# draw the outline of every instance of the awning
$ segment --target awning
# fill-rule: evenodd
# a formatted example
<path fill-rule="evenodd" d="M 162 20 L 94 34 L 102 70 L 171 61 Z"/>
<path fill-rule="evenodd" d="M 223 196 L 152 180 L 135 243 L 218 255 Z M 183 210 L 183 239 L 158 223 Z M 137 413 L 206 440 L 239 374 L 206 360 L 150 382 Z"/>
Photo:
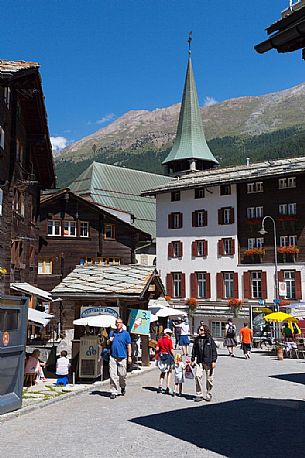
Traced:
<path fill-rule="evenodd" d="M 99 315 L 95 315 L 77 319 L 73 321 L 73 324 L 76 325 L 86 326 L 87 325 L 93 327 L 99 327 L 97 328 L 103 327 L 107 328 L 108 327 L 115 327 L 116 318 L 114 316 L 106 314 L 104 314 Z"/>
<path fill-rule="evenodd" d="M 11 283 L 10 286 L 11 289 L 21 292 L 28 295 L 34 295 L 46 301 L 52 301 L 52 294 L 39 288 L 35 287 L 28 283 Z"/>
<path fill-rule="evenodd" d="M 28 311 L 28 321 L 42 325 L 45 327 L 54 316 L 55 315 L 51 315 L 44 312 L 39 311 L 35 309 L 29 308 Z"/>

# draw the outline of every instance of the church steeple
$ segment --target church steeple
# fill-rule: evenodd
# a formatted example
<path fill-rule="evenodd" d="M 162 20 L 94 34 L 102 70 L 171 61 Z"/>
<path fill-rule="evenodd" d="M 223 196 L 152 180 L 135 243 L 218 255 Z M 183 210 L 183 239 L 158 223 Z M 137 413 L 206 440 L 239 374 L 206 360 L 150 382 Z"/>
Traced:
<path fill-rule="evenodd" d="M 177 175 L 198 170 L 204 170 L 214 167 L 219 164 L 211 152 L 208 146 L 205 138 L 199 106 L 195 80 L 193 72 L 190 49 L 191 35 L 189 38 L 189 52 L 188 63 L 179 120 L 176 136 L 173 147 L 163 163 L 167 168 L 170 175 Z"/>

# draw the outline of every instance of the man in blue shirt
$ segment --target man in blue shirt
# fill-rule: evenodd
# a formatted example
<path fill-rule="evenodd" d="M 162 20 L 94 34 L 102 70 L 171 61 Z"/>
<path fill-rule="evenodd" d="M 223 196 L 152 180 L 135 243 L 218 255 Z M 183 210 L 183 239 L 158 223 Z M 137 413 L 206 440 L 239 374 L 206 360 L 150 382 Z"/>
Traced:
<path fill-rule="evenodd" d="M 123 322 L 121 318 L 116 318 L 116 330 L 110 332 L 109 338 L 110 344 L 110 390 L 111 392 L 110 399 L 115 399 L 118 394 L 118 387 L 121 387 L 121 395 L 125 395 L 126 391 L 127 361 L 130 365 L 132 361 L 131 354 L 131 339 L 129 333 L 123 329 Z"/>

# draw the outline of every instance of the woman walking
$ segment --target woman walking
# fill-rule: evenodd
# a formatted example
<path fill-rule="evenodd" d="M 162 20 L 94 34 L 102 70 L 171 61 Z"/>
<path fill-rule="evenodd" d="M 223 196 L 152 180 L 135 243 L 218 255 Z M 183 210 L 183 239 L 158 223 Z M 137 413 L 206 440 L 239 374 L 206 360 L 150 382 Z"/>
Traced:
<path fill-rule="evenodd" d="M 156 346 L 158 365 L 160 372 L 159 386 L 157 391 L 160 393 L 170 394 L 170 389 L 172 370 L 174 363 L 175 354 L 173 348 L 171 336 L 173 331 L 167 327 L 164 331 L 164 336 L 159 339 Z M 163 383 L 166 375 L 166 388 L 163 392 Z"/>
<path fill-rule="evenodd" d="M 229 354 L 229 356 L 234 357 L 234 349 L 237 345 L 236 334 L 236 327 L 233 323 L 231 318 L 229 318 L 226 325 L 225 330 L 224 346 L 226 346 L 228 350 Z"/>

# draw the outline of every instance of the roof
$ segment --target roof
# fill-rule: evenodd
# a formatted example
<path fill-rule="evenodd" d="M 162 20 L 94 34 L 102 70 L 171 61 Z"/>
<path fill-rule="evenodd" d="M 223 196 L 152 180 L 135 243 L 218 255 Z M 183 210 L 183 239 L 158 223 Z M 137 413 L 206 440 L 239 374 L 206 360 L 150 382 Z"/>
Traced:
<path fill-rule="evenodd" d="M 48 301 L 52 301 L 52 294 L 39 288 L 35 287 L 30 284 L 25 282 L 26 283 L 12 283 L 10 284 L 10 288 L 17 291 L 30 295 L 33 295 L 38 297 L 41 299 Z"/>
<path fill-rule="evenodd" d="M 34 322 L 40 324 L 44 326 L 46 326 L 49 322 L 54 316 L 37 310 L 32 308 L 28 308 L 28 321 Z"/>
<path fill-rule="evenodd" d="M 0 72 L 3 74 L 15 74 L 22 71 L 32 69 L 37 69 L 39 68 L 39 64 L 35 62 L 31 62 L 21 61 L 23 60 L 16 61 L 0 60 Z"/>
<path fill-rule="evenodd" d="M 283 159 L 272 161 L 266 161 L 249 165 L 245 165 L 213 169 L 205 171 L 192 173 L 173 180 L 166 185 L 145 192 L 144 195 L 153 195 L 174 190 L 201 187 L 209 187 L 227 183 L 229 184 L 245 182 L 250 182 L 254 180 L 259 180 L 268 178 L 284 176 L 301 173 L 305 173 L 305 157 Z"/>
<path fill-rule="evenodd" d="M 145 233 L 141 230 L 129 223 L 123 220 L 112 213 L 107 211 L 102 207 L 100 207 L 98 203 L 93 202 L 81 196 L 74 193 L 68 188 L 66 188 L 53 192 L 41 193 L 40 202 L 41 207 L 57 199 L 59 199 L 68 194 L 75 198 L 76 200 L 81 202 L 85 205 L 90 208 L 94 211 L 99 212 L 107 216 L 113 220 L 127 226 L 131 231 L 139 233 L 140 240 L 149 240 L 151 237 L 149 233 Z"/>
<path fill-rule="evenodd" d="M 210 162 L 214 164 L 218 164 L 217 160 L 215 159 L 208 146 L 205 137 L 199 106 L 195 80 L 193 72 L 191 59 L 189 56 L 183 95 L 176 137 L 172 148 L 169 154 L 163 162 L 163 165 L 174 161 L 188 159 L 198 159 Z"/>
<path fill-rule="evenodd" d="M 155 198 L 141 196 L 142 192 L 147 189 L 167 184 L 172 179 L 166 176 L 105 164 L 94 162 L 70 185 L 70 190 L 81 196 L 90 197 L 92 201 L 107 207 L 131 213 L 134 217 L 134 226 L 146 233 L 150 234 L 154 239 L 156 232 L 156 211 Z"/>
<path fill-rule="evenodd" d="M 304 48 L 305 44 L 305 2 L 302 0 L 283 12 L 282 18 L 267 28 L 267 33 L 271 37 L 255 46 L 255 50 L 259 53 L 264 53 L 272 49 L 276 49 L 279 53 L 292 52 L 298 49 Z"/>
<path fill-rule="evenodd" d="M 161 289 L 163 289 L 161 281 L 154 267 L 150 266 L 133 265 L 103 266 L 94 265 L 90 266 L 78 266 L 58 285 L 53 289 L 52 294 L 64 297 L 78 296 L 103 297 L 120 297 L 124 296 L 141 298 L 143 296 L 153 279 L 156 278 L 160 283 Z"/>

